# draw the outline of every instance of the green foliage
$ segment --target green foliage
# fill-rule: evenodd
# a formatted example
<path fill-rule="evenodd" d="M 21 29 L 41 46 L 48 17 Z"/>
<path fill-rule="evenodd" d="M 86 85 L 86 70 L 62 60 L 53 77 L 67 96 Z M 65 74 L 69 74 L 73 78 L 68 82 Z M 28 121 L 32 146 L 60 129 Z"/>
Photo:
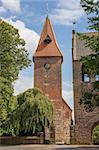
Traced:
<path fill-rule="evenodd" d="M 20 72 L 23 68 L 24 69 L 30 65 L 30 60 L 29 60 L 27 51 L 25 48 L 25 41 L 22 39 L 20 37 L 17 29 L 14 28 L 14 27 L 2 20 L 0 20 L 0 135 L 1 133 L 1 124 L 5 122 L 5 121 L 8 117 L 10 111 L 13 110 L 16 104 L 14 103 L 17 103 L 16 100 L 14 101 L 12 100 L 16 98 L 12 96 L 14 91 L 13 87 L 13 83 L 17 78 L 18 80 L 19 70 Z M 13 101 L 13 103 L 11 102 Z"/>
<path fill-rule="evenodd" d="M 42 132 L 45 126 L 49 127 L 52 123 L 53 119 L 53 106 L 51 102 L 48 97 L 43 96 L 42 92 L 37 89 L 30 89 L 19 95 L 17 97 L 18 104 L 16 109 L 10 113 L 8 118 L 4 124 L 2 126 L 4 130 L 6 132 L 2 134 L 5 135 L 29 135 L 38 134 L 41 130 Z"/>
<path fill-rule="evenodd" d="M 93 133 L 92 137 L 93 135 L 92 139 L 93 137 L 93 144 L 98 145 L 99 145 L 99 125 L 98 125 L 94 128 Z"/>
<path fill-rule="evenodd" d="M 23 69 L 24 68 L 28 67 L 30 63 L 30 60 L 28 58 L 28 54 L 26 49 L 25 48 L 25 41 L 22 39 L 20 37 L 17 29 L 16 29 L 12 26 L 4 21 L 0 20 L 0 67 L 1 65 L 0 76 L 4 78 L 5 78 L 11 82 L 12 82 L 18 78 L 19 71 Z"/>
<path fill-rule="evenodd" d="M 99 1 L 95 2 L 93 1 L 95 0 L 81 0 L 81 4 L 88 16 L 88 27 L 90 30 L 94 30 L 99 31 Z"/>
<path fill-rule="evenodd" d="M 28 135 L 35 133 L 35 134 L 40 132 L 41 131 L 42 131 L 45 126 L 49 126 L 52 122 L 53 118 L 53 106 L 51 102 L 47 97 L 43 96 L 42 92 L 41 92 L 37 89 L 30 89 L 23 93 L 18 95 L 17 97 L 13 96 L 13 91 L 14 93 L 13 87 L 13 83 L 17 78 L 18 80 L 19 70 L 20 72 L 23 68 L 24 69 L 30 65 L 30 60 L 29 60 L 27 51 L 25 48 L 25 40 L 21 39 L 19 35 L 18 30 L 4 21 L 0 20 L 0 135 Z"/>
<path fill-rule="evenodd" d="M 10 82 L 4 78 L 2 77 L 0 77 L 0 123 L 6 120 L 9 112 L 10 111 L 9 102 L 11 100 L 13 92 L 13 88 Z"/>
<path fill-rule="evenodd" d="M 82 63 L 84 67 L 83 66 L 84 72 L 85 72 L 89 75 L 90 79 L 90 81 L 93 81 L 91 82 L 95 81 L 95 76 L 98 75 L 99 75 L 99 66 L 98 68 L 99 64 L 99 54 L 92 54 L 86 57 L 83 57 L 81 60 Z"/>
<path fill-rule="evenodd" d="M 15 96 L 12 96 L 13 92 L 13 87 L 11 83 L 6 79 L 2 77 L 0 77 L 0 135 L 1 135 L 5 132 L 3 128 L 2 127 L 2 126 L 6 121 L 8 118 L 8 116 L 11 111 L 16 109 L 17 104 L 17 100 Z"/>
<path fill-rule="evenodd" d="M 95 2 L 93 1 L 95 0 L 81 0 L 81 4 L 85 11 L 88 17 L 88 29 L 94 31 L 92 30 L 96 31 L 95 33 L 87 35 L 88 34 L 80 34 L 80 39 L 85 41 L 86 48 L 87 47 L 88 47 L 92 50 L 92 54 L 88 55 L 90 56 L 82 57 L 81 60 L 82 65 L 83 63 L 84 68 L 84 72 L 88 73 L 88 74 L 90 78 L 90 82 L 92 83 L 93 89 L 90 91 L 85 91 L 84 90 L 83 95 L 80 101 L 81 104 L 84 104 L 84 107 L 88 109 L 90 110 L 88 111 L 92 111 L 95 107 L 99 106 L 99 82 L 97 82 L 95 81 L 96 77 L 96 75 L 99 75 L 99 1 Z M 97 88 L 95 87 L 97 84 Z M 89 92 L 89 94 L 87 93 Z"/>
<path fill-rule="evenodd" d="M 81 104 L 83 104 L 85 109 L 87 110 L 85 111 L 92 111 L 95 109 L 93 108 L 99 107 L 99 81 L 95 81 L 97 82 L 94 82 L 89 85 L 89 90 L 88 88 L 86 89 L 87 88 L 83 89 L 83 93 L 81 98 L 79 102 L 81 106 Z"/>

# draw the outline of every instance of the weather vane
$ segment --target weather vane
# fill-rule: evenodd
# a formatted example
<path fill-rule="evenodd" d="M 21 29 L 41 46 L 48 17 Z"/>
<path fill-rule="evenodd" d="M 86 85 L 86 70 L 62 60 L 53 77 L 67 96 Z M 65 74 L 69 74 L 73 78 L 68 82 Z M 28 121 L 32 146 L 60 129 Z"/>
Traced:
<path fill-rule="evenodd" d="M 73 30 L 76 30 L 76 25 L 77 21 L 75 21 L 77 20 L 73 21 Z"/>
<path fill-rule="evenodd" d="M 48 6 L 48 2 L 46 2 L 46 12 L 47 16 L 49 12 Z"/>

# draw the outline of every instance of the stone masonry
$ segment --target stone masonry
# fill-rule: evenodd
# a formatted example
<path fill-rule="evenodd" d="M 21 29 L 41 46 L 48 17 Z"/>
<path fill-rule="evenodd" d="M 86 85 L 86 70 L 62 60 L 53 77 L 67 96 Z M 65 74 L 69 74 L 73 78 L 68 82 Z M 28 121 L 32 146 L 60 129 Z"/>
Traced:
<path fill-rule="evenodd" d="M 98 124 L 99 124 L 99 109 L 97 108 L 92 112 L 86 112 L 82 105 L 79 104 L 79 101 L 82 95 L 83 89 L 85 88 L 87 89 L 90 84 L 90 82 L 83 82 L 82 79 L 82 65 L 79 60 L 80 60 L 81 56 L 85 56 L 91 53 L 91 50 L 85 47 L 84 41 L 81 41 L 76 33 L 73 30 L 73 79 L 74 97 L 74 108 L 75 126 L 75 143 L 78 144 L 92 144 L 92 132 L 94 127 Z M 92 33 L 87 33 L 90 34 L 94 34 Z"/>

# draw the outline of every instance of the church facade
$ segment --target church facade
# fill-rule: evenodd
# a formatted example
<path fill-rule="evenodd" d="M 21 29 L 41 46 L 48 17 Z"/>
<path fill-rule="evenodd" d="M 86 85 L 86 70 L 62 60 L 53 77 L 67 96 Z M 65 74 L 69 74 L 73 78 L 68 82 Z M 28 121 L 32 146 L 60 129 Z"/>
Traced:
<path fill-rule="evenodd" d="M 88 91 L 88 90 L 91 85 L 91 83 L 89 75 L 85 72 L 83 70 L 83 66 L 80 61 L 81 57 L 82 56 L 86 56 L 91 54 L 92 52 L 90 48 L 85 46 L 85 42 L 80 39 L 78 35 L 79 34 L 74 31 L 73 30 L 72 39 L 72 45 L 73 63 L 73 79 L 74 103 L 74 116 L 75 120 L 74 133 L 75 144 L 92 144 L 92 133 L 95 126 L 99 125 L 99 108 L 96 107 L 92 112 L 88 112 L 84 109 L 83 105 L 80 105 L 79 102 L 81 97 L 84 90 Z M 83 33 L 89 36 L 95 35 L 99 33 L 96 32 L 92 32 L 88 33 Z M 98 76 L 99 78 L 99 75 Z M 99 79 L 98 80 L 99 82 Z"/>
<path fill-rule="evenodd" d="M 46 17 L 46 19 L 42 33 L 40 39 L 38 46 L 35 52 L 33 57 L 34 65 L 34 86 L 42 90 L 44 94 L 45 95 L 49 97 L 53 103 L 54 107 L 54 124 L 53 122 L 54 133 L 55 143 L 63 143 L 70 144 L 70 128 L 72 117 L 72 112 L 71 108 L 70 108 L 62 97 L 62 78 L 61 69 L 63 60 L 63 56 L 60 50 L 56 41 L 54 33 L 52 27 L 51 23 L 48 17 Z"/>
<path fill-rule="evenodd" d="M 63 56 L 58 46 L 52 27 L 51 23 L 48 17 L 47 16 L 44 26 L 39 42 L 38 46 L 33 56 L 34 68 L 34 86 L 42 90 L 44 95 L 48 96 L 50 98 L 54 105 L 54 121 L 53 126 L 50 132 L 54 131 L 52 136 L 50 133 L 50 143 L 52 138 L 54 138 L 53 142 L 55 143 L 67 144 L 71 144 L 71 143 L 73 139 L 73 144 L 92 144 L 92 132 L 94 128 L 98 123 L 99 125 L 99 109 L 95 107 L 94 111 L 90 112 L 86 112 L 86 111 L 83 106 L 79 104 L 79 101 L 82 96 L 83 90 L 85 89 L 87 90 L 89 85 L 91 84 L 87 74 L 87 81 L 85 81 L 86 79 L 86 72 L 84 75 L 83 68 L 83 67 L 80 61 L 81 57 L 84 56 L 90 55 L 92 53 L 90 49 L 89 48 L 85 46 L 85 42 L 79 39 L 79 38 L 78 34 L 74 31 L 73 30 L 72 39 L 72 53 L 73 75 L 73 81 L 74 103 L 74 125 L 70 125 L 72 124 L 72 111 L 71 109 L 66 102 L 62 97 L 62 74 L 61 69 L 63 60 Z M 92 35 L 97 33 L 85 33 L 89 35 Z"/>

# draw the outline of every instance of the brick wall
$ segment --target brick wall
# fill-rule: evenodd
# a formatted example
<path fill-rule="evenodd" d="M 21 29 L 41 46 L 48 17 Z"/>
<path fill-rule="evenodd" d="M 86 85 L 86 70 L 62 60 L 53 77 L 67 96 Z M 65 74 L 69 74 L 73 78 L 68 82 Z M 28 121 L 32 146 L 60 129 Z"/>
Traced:
<path fill-rule="evenodd" d="M 61 98 L 61 57 L 52 57 L 50 58 L 46 57 L 43 57 L 39 58 L 35 58 L 34 61 L 34 86 L 37 87 L 38 87 L 43 90 L 45 95 L 45 92 L 47 96 L 48 94 L 50 98 L 51 97 L 53 99 L 57 99 Z M 50 68 L 47 72 L 46 69 L 45 70 L 44 66 L 47 62 L 48 63 L 51 65 L 51 70 Z"/>
<path fill-rule="evenodd" d="M 54 120 L 55 136 L 52 137 L 55 137 L 55 143 L 65 143 L 69 144 L 70 142 L 70 133 L 71 115 L 72 117 L 71 113 L 72 113 L 70 109 L 67 104 L 66 104 L 62 98 L 62 92 L 61 69 L 61 64 L 62 62 L 61 57 L 41 57 L 39 58 L 35 57 L 34 60 L 34 86 L 37 87 L 42 90 L 45 95 L 49 96 L 52 101 L 54 105 Z M 44 66 L 47 62 L 48 63 L 52 66 L 51 67 L 47 72 L 46 69 L 44 67 Z"/>
<path fill-rule="evenodd" d="M 75 123 L 75 135 L 76 143 L 79 144 L 92 144 L 92 132 L 95 125 L 95 124 L 99 123 L 99 109 L 97 108 L 92 112 L 86 112 L 83 106 L 79 104 L 79 101 L 82 95 L 83 89 L 84 87 L 85 89 L 88 85 L 86 82 L 86 84 L 82 82 L 82 66 L 80 62 L 76 60 L 73 63 L 73 75 L 74 81 L 73 79 L 74 95 L 74 107 Z"/>
<path fill-rule="evenodd" d="M 15 136 L 8 136 L 0 137 L 0 145 L 13 145 L 26 144 L 43 144 L 44 142 L 43 133 L 40 137 L 32 136 L 26 136 L 28 137 L 24 136 L 23 137 Z"/>

